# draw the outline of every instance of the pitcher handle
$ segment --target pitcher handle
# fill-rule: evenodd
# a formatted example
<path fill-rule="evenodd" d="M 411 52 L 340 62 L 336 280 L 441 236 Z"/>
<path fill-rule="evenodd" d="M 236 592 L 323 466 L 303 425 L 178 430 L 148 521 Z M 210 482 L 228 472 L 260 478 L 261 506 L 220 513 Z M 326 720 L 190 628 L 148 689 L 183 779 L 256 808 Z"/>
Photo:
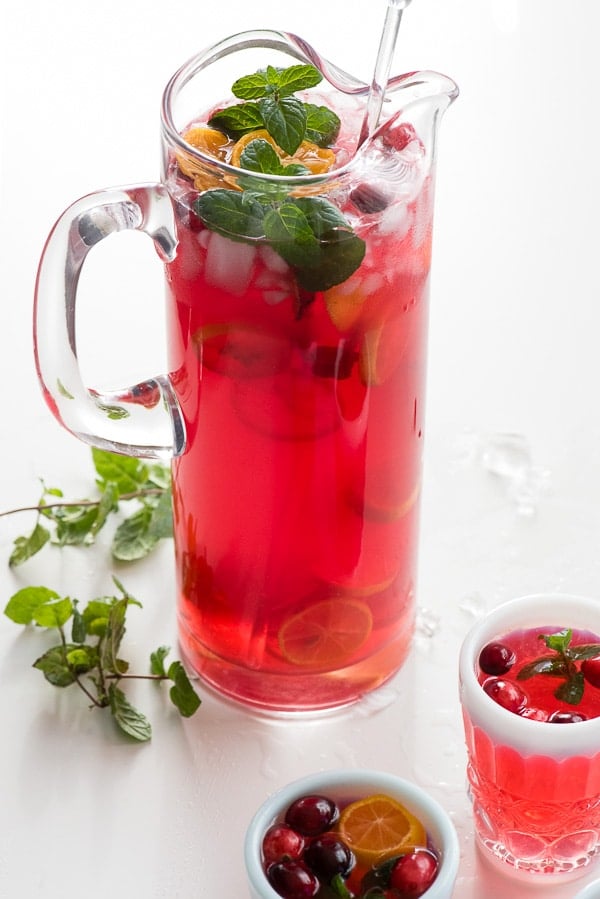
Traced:
<path fill-rule="evenodd" d="M 170 262 L 175 255 L 177 244 L 173 206 L 166 188 L 160 184 L 143 184 L 99 191 L 82 198 L 70 206 L 57 221 L 46 242 L 37 274 L 34 313 L 34 347 L 36 368 L 47 404 L 61 424 L 84 442 L 109 451 L 147 458 L 164 459 L 180 455 L 185 447 L 185 424 L 169 375 L 156 375 L 138 384 L 106 394 L 85 387 L 82 380 L 76 345 L 76 302 L 78 281 L 83 264 L 91 248 L 112 233 L 124 230 L 139 230 L 150 236 L 161 259 Z"/>

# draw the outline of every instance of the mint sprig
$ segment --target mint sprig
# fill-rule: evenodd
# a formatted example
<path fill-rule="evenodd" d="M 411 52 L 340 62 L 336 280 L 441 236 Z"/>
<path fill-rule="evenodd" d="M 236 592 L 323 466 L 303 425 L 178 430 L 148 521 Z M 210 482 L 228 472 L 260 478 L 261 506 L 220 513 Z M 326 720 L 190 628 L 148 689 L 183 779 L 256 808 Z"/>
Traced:
<path fill-rule="evenodd" d="M 247 174 L 287 176 L 310 175 L 310 170 L 300 162 L 284 165 L 270 143 L 257 137 L 248 143 L 240 157 L 242 172 L 238 179 L 239 192 L 216 187 L 201 194 L 194 203 L 194 210 L 209 229 L 239 242 L 252 242 L 258 239 L 266 240 L 293 269 L 300 289 L 311 293 L 329 288 L 346 280 L 358 267 L 364 258 L 365 246 L 340 211 L 327 199 L 317 196 L 290 196 L 287 187 Z M 315 86 L 323 79 L 321 73 L 312 65 L 295 65 L 284 69 L 271 66 L 237 80 L 232 87 L 233 95 L 246 102 L 218 110 L 207 123 L 234 138 L 263 128 L 286 154 L 292 157 L 304 139 L 323 147 L 330 145 L 339 133 L 340 119 L 327 107 L 303 102 L 292 95 Z"/>
<path fill-rule="evenodd" d="M 148 464 L 138 459 L 114 454 L 93 448 L 92 457 L 96 475 L 95 486 L 98 498 L 72 501 L 65 501 L 63 491 L 56 487 L 47 487 L 42 481 L 42 493 L 37 505 L 1 512 L 2 516 L 30 510 L 37 513 L 35 524 L 30 532 L 15 539 L 9 561 L 10 566 L 19 566 L 38 553 L 48 544 L 79 546 L 91 546 L 112 515 L 133 504 L 133 510 L 116 528 L 112 543 L 112 556 L 119 561 L 131 561 L 143 558 L 151 552 L 160 540 L 172 536 L 172 518 L 170 473 L 168 467 L 158 464 Z"/>
<path fill-rule="evenodd" d="M 58 630 L 59 642 L 49 648 L 33 664 L 51 685 L 62 688 L 76 684 L 95 708 L 108 708 L 117 727 L 134 740 L 144 742 L 151 739 L 152 729 L 147 717 L 131 704 L 122 687 L 125 682 L 134 678 L 171 683 L 169 697 L 182 716 L 189 717 L 195 713 L 201 703 L 180 661 L 173 661 L 166 669 L 165 660 L 170 648 L 162 646 L 150 655 L 150 674 L 136 675 L 129 672 L 129 663 L 120 656 L 121 646 L 126 630 L 126 616 L 130 605 L 141 606 L 125 589 L 117 579 L 113 578 L 119 595 L 96 598 L 80 610 L 78 600 L 61 596 L 51 589 L 41 586 L 24 587 L 12 596 L 5 607 L 4 614 L 15 623 L 26 626 L 32 624 L 50 631 Z M 71 622 L 70 637 L 66 631 L 66 625 Z"/>
<path fill-rule="evenodd" d="M 517 680 L 524 680 L 539 675 L 558 677 L 564 681 L 553 691 L 556 698 L 572 705 L 578 705 L 583 698 L 585 685 L 585 677 L 576 663 L 588 659 L 597 658 L 600 654 L 600 644 L 594 643 L 580 644 L 576 646 L 571 645 L 573 633 L 571 629 L 564 629 L 556 633 L 547 635 L 543 634 L 538 636 L 554 654 L 541 656 L 521 668 L 517 675 Z"/>

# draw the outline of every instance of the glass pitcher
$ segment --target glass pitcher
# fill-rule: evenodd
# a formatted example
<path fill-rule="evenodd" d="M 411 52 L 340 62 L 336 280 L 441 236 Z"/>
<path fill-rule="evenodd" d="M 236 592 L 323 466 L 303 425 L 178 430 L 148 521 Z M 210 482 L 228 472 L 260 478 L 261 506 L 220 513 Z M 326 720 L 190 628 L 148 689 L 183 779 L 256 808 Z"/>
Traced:
<path fill-rule="evenodd" d="M 60 423 L 87 444 L 130 455 L 171 460 L 180 642 L 189 666 L 221 694 L 268 713 L 314 712 L 350 704 L 392 677 L 408 655 L 414 623 L 436 136 L 441 115 L 458 93 L 453 81 L 434 72 L 413 73 L 390 80 L 380 122 L 358 148 L 368 86 L 321 58 L 303 39 L 281 32 L 255 31 L 230 37 L 184 64 L 167 85 L 162 102 L 162 170 L 160 182 L 99 191 L 75 202 L 60 217 L 48 239 L 39 267 L 35 308 L 35 358 L 46 401 Z M 105 394 L 83 384 L 77 352 L 76 303 L 79 274 L 89 250 L 109 235 L 129 228 L 148 233 L 165 265 L 168 372 Z"/>

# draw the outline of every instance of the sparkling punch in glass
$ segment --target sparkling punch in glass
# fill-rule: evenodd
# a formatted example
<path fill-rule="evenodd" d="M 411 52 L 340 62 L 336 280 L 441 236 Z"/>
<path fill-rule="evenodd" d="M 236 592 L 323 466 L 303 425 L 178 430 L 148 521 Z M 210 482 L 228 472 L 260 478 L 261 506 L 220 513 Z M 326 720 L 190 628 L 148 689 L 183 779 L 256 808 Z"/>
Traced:
<path fill-rule="evenodd" d="M 389 103 L 376 133 L 357 151 L 367 87 L 323 60 L 299 38 L 274 32 L 250 32 L 225 41 L 186 64 L 169 83 L 163 101 L 163 183 L 95 194 L 74 205 L 59 221 L 42 260 L 38 286 L 38 367 L 50 406 L 65 426 L 89 443 L 132 454 L 173 457 L 173 497 L 180 639 L 189 664 L 222 694 L 270 712 L 309 711 L 346 705 L 393 676 L 407 655 L 413 628 L 431 245 L 435 132 L 440 116 L 457 92 L 446 77 L 424 72 L 392 80 Z M 80 384 L 72 325 L 50 300 L 55 246 L 63 229 L 79 267 L 89 247 L 111 231 L 134 227 L 149 232 L 166 264 L 169 373 L 102 396 Z M 63 330 L 59 352 L 48 346 L 48 331 Z M 155 434 L 166 419 L 172 430 L 160 441 Z M 75 283 L 67 307 L 66 317 L 73 316 Z"/>
<path fill-rule="evenodd" d="M 600 601 L 571 596 L 529 596 L 501 605 L 475 626 L 464 642 L 460 660 L 461 695 L 468 756 L 468 776 L 478 842 L 487 856 L 505 872 L 533 881 L 550 883 L 583 875 L 600 850 L 600 629 Z"/>

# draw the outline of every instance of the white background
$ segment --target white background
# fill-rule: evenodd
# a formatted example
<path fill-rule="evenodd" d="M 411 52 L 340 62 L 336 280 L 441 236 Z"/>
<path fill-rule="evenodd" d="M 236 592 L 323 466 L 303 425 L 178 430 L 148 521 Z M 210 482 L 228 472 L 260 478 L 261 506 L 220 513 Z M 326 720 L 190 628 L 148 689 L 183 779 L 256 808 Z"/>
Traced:
<path fill-rule="evenodd" d="M 89 711 L 78 695 L 51 689 L 29 665 L 45 646 L 43 638 L 0 619 L 0 896 L 55 899 L 83 885 L 89 899 L 109 895 L 149 899 L 246 895 L 241 848 L 246 823 L 264 797 L 282 784 L 309 771 L 342 765 L 385 768 L 429 788 L 453 816 L 461 839 L 462 861 L 456 896 L 462 899 L 521 899 L 532 891 L 496 877 L 475 854 L 464 784 L 464 755 L 456 686 L 456 651 L 474 616 L 515 594 L 559 590 L 600 596 L 600 476 L 598 202 L 600 196 L 597 59 L 600 7 L 595 0 L 415 0 L 405 14 L 394 70 L 437 69 L 457 79 L 462 95 L 442 122 L 439 155 L 419 603 L 422 618 L 412 658 L 392 684 L 351 711 L 320 723 L 265 723 L 206 696 L 198 716 L 182 724 L 161 696 L 142 684 L 134 696 L 155 724 L 151 745 L 125 744 L 102 714 Z M 328 0 L 150 4 L 141 0 L 104 0 L 102 4 L 25 2 L 8 5 L 0 24 L 2 88 L 0 371 L 2 383 L 0 510 L 36 502 L 40 476 L 75 497 L 89 493 L 93 476 L 88 449 L 60 429 L 47 411 L 35 379 L 30 331 L 33 284 L 42 243 L 55 218 L 70 201 L 96 188 L 156 179 L 159 167 L 158 110 L 163 85 L 184 59 L 227 34 L 255 26 L 297 31 L 337 64 L 368 80 L 384 12 L 384 0 L 356 3 Z M 90 384 L 152 374 L 163 365 L 161 267 L 148 241 L 127 237 L 94 251 L 82 281 L 82 350 Z M 166 545 L 150 560 L 117 571 L 145 608 L 132 611 L 126 649 L 139 668 L 156 644 L 175 641 L 171 546 Z M 0 607 L 21 585 L 41 583 L 85 601 L 112 589 L 108 534 L 94 551 L 48 549 L 21 569 L 1 573 Z M 0 564 L 34 520 L 24 513 L 0 519 Z M 506 461 L 499 435 L 511 435 L 519 477 L 491 472 Z M 573 897 L 575 886 L 542 890 L 549 899 Z"/>

